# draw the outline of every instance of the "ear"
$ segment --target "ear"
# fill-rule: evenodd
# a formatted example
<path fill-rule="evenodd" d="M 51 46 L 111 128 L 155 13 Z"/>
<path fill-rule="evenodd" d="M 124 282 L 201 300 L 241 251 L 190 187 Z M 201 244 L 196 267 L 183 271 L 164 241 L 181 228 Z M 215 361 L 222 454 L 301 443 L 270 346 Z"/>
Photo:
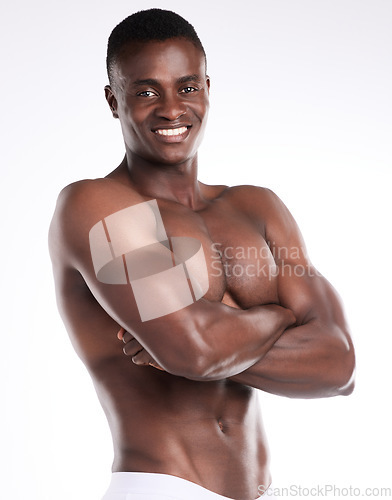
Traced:
<path fill-rule="evenodd" d="M 119 118 L 117 110 L 117 101 L 115 96 L 110 86 L 111 85 L 106 85 L 104 89 L 105 91 L 105 96 L 111 110 L 114 118 Z"/>
<path fill-rule="evenodd" d="M 210 88 L 210 78 L 207 74 L 206 77 L 206 81 L 208 92 L 209 94 Z"/>

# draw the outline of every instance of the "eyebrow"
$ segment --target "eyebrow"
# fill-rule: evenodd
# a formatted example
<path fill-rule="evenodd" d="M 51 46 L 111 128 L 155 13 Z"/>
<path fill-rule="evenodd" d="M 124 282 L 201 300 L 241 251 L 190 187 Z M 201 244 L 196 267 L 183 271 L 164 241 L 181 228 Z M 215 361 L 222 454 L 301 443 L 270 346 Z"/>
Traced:
<path fill-rule="evenodd" d="M 176 83 L 179 84 L 190 82 L 200 82 L 200 78 L 199 75 L 195 74 L 190 74 L 192 75 L 186 75 L 181 77 L 176 80 Z M 149 85 L 153 86 L 160 85 L 159 81 L 155 79 L 149 78 L 145 79 L 139 79 L 134 81 L 132 85 Z"/>
<path fill-rule="evenodd" d="M 195 74 L 191 74 L 193 75 L 187 75 L 179 78 L 177 81 L 178 84 L 190 82 L 200 82 L 200 79 L 199 75 Z"/>

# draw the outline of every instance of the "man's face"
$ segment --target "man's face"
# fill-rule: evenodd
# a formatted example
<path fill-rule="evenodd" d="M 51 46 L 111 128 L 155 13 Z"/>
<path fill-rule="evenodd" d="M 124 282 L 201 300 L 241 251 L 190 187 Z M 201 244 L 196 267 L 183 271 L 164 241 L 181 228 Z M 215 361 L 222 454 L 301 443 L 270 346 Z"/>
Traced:
<path fill-rule="evenodd" d="M 115 116 L 120 119 L 125 143 L 129 151 L 151 162 L 165 164 L 179 164 L 193 157 L 196 153 L 203 136 L 209 107 L 209 80 L 205 73 L 205 61 L 203 53 L 189 41 L 184 39 L 175 38 L 161 42 L 132 43 L 117 62 L 115 76 L 115 88 L 106 91 L 108 101 Z"/>

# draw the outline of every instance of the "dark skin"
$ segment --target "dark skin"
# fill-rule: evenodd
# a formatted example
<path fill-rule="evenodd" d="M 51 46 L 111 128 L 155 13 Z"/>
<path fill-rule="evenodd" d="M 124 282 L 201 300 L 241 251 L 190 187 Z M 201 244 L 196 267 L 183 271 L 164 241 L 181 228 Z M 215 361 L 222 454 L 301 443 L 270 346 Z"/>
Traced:
<path fill-rule="evenodd" d="M 114 446 L 113 471 L 157 472 L 179 476 L 227 497 L 244 500 L 257 498 L 259 485 L 269 485 L 268 452 L 256 389 L 291 397 L 311 398 L 350 394 L 353 388 L 354 351 L 340 302 L 331 285 L 315 271 L 306 254 L 298 227 L 283 203 L 270 190 L 249 186 L 209 186 L 197 181 L 197 150 L 203 134 L 209 106 L 209 78 L 205 75 L 204 55 L 190 42 L 181 38 L 166 41 L 129 45 L 117 63 L 113 87 L 105 87 L 106 97 L 114 117 L 120 119 L 127 153 L 120 166 L 103 179 L 81 181 L 66 187 L 60 195 L 50 230 L 50 244 L 59 308 L 75 348 L 91 375 L 111 429 Z M 180 311 L 141 323 L 130 285 L 105 285 L 96 279 L 91 259 L 88 236 L 90 229 L 103 218 L 120 210 L 147 200 L 157 200 L 167 234 L 171 236 L 192 236 L 202 242 L 209 273 L 209 290 L 203 298 Z M 263 251 L 246 255 L 233 251 L 239 248 L 256 248 Z M 168 137 L 162 130 L 181 129 L 178 136 Z M 302 249 L 283 254 L 277 249 Z M 258 265 L 264 272 L 254 273 Z"/>

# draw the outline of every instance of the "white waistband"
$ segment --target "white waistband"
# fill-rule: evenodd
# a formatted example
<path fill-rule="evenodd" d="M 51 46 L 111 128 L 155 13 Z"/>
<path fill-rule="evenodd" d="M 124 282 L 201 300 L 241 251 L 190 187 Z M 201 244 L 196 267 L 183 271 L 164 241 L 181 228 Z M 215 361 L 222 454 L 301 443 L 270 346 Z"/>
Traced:
<path fill-rule="evenodd" d="M 217 494 L 197 484 L 179 477 L 167 474 L 138 472 L 114 472 L 112 476 L 109 488 L 102 500 L 130 500 L 133 498 L 138 498 L 169 500 L 233 500 L 231 498 Z"/>

